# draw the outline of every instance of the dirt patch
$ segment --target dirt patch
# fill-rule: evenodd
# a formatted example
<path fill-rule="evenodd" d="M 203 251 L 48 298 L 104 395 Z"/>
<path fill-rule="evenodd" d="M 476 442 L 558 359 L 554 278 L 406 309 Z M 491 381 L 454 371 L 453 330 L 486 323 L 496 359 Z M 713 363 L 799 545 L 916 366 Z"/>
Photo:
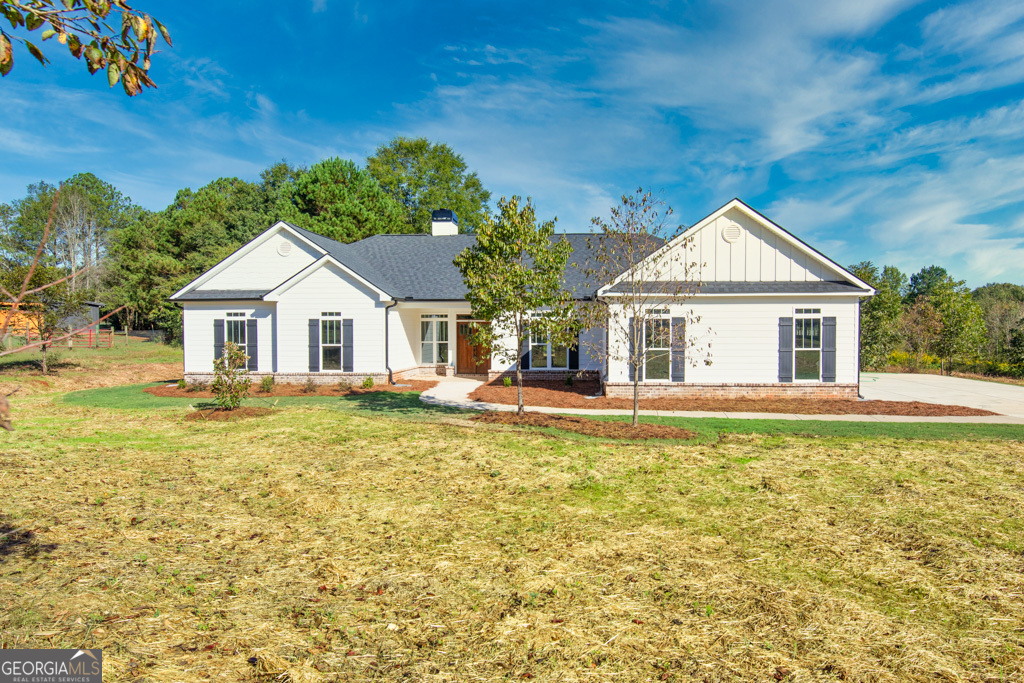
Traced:
<path fill-rule="evenodd" d="M 918 402 L 845 400 L 841 399 L 742 399 L 660 398 L 656 399 L 641 399 L 640 408 L 644 410 L 773 413 L 820 415 L 847 415 L 950 416 L 989 416 L 998 414 L 975 408 Z M 524 382 L 524 402 L 529 406 L 565 408 L 614 409 L 632 409 L 632 399 L 622 398 L 594 397 L 600 390 L 599 383 L 578 381 L 571 387 L 559 382 Z M 517 402 L 516 386 L 506 387 L 498 383 L 488 383 L 468 395 L 471 400 L 514 406 Z"/>
<path fill-rule="evenodd" d="M 267 415 L 273 412 L 273 409 L 258 407 L 240 407 L 232 410 L 228 410 L 223 408 L 217 408 L 198 410 L 192 412 L 186 415 L 185 419 L 188 421 L 234 421 L 247 418 L 258 417 Z"/>
<path fill-rule="evenodd" d="M 584 435 L 603 438 L 640 440 L 651 439 L 692 439 L 697 435 L 689 430 L 672 426 L 648 424 L 642 423 L 634 428 L 630 423 L 615 421 L 604 421 L 572 416 L 552 415 L 543 413 L 527 412 L 522 415 L 510 412 L 488 411 L 475 417 L 476 422 L 522 426 L 551 427 Z"/>
<path fill-rule="evenodd" d="M 180 361 L 172 363 L 146 363 L 128 364 L 106 368 L 90 368 L 70 363 L 63 365 L 57 373 L 45 377 L 37 376 L 6 377 L 0 371 L 0 392 L 10 391 L 17 387 L 22 387 L 22 392 L 27 395 L 45 393 L 55 391 L 70 391 L 99 388 L 158 381 L 170 381 L 169 378 L 180 377 L 181 369 Z"/>
<path fill-rule="evenodd" d="M 250 388 L 250 396 L 267 398 L 280 397 L 315 396 L 355 396 L 373 393 L 386 392 L 390 393 L 421 392 L 436 386 L 437 381 L 409 380 L 397 385 L 378 384 L 369 389 L 359 386 L 343 387 L 337 384 L 325 385 L 317 385 L 314 391 L 307 391 L 306 385 L 282 383 L 275 384 L 270 392 L 262 392 L 257 384 Z M 144 392 L 160 397 L 179 398 L 212 398 L 214 394 L 210 390 L 194 391 L 180 388 L 176 385 L 144 388 Z"/>

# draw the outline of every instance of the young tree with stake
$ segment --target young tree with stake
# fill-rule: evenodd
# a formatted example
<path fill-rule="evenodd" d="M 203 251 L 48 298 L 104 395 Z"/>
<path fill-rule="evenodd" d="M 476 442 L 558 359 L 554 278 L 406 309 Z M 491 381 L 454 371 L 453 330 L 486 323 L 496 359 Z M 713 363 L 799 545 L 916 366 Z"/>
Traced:
<path fill-rule="evenodd" d="M 565 239 L 554 240 L 554 220 L 538 223 L 531 200 L 522 205 L 519 195 L 498 201 L 498 215 L 485 221 L 477 230 L 476 244 L 459 254 L 454 261 L 463 276 L 474 317 L 490 321 L 490 325 L 477 325 L 473 333 L 473 341 L 490 349 L 490 356 L 504 362 L 515 363 L 518 415 L 524 412 L 521 353 L 531 335 L 548 335 L 552 344 L 566 346 L 577 343 L 571 293 L 563 289 L 564 274 L 572 249 Z M 515 340 L 514 346 L 500 344 L 503 339 Z"/>

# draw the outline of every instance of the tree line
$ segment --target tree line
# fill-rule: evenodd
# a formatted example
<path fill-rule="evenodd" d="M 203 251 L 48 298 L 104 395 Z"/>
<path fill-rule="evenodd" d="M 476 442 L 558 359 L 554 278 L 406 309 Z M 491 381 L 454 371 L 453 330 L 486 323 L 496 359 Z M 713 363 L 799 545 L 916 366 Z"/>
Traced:
<path fill-rule="evenodd" d="M 876 289 L 876 295 L 861 304 L 861 367 L 868 370 L 893 368 L 911 370 L 935 368 L 1001 375 L 1024 376 L 1024 286 L 1008 283 L 991 283 L 970 291 L 963 280 L 957 280 L 942 267 L 931 265 L 908 277 L 894 266 L 880 267 L 868 261 L 849 266 L 853 273 Z"/>
<path fill-rule="evenodd" d="M 450 146 L 425 140 L 398 137 L 381 146 L 363 164 L 332 157 L 307 168 L 279 162 L 264 170 L 256 182 L 221 177 L 198 189 L 180 189 L 169 207 L 155 212 L 137 206 L 114 186 L 87 172 L 75 175 L 57 186 L 44 182 L 30 185 L 24 198 L 0 206 L 0 285 L 14 292 L 28 272 L 52 212 L 52 227 L 39 268 L 32 275 L 33 279 L 69 277 L 68 281 L 24 301 L 47 309 L 54 325 L 85 300 L 99 300 L 108 307 L 127 306 L 116 318 L 118 324 L 131 329 L 158 328 L 174 340 L 181 332 L 181 310 L 168 297 L 280 219 L 342 242 L 353 242 L 377 233 L 430 232 L 430 210 L 443 207 L 456 211 L 462 230 L 471 231 L 489 219 L 490 192 Z"/>
<path fill-rule="evenodd" d="M 25 197 L 0 206 L 0 285 L 12 290 L 22 282 L 52 212 L 52 230 L 33 281 L 68 280 L 26 301 L 46 308 L 54 325 L 86 300 L 102 301 L 109 309 L 126 306 L 115 318 L 120 327 L 162 329 L 172 341 L 181 333 L 181 310 L 167 298 L 278 220 L 288 221 L 341 242 L 353 242 L 381 232 L 430 232 L 430 210 L 450 207 L 460 216 L 460 229 L 473 232 L 490 221 L 490 193 L 460 155 L 446 145 L 425 140 L 398 137 L 381 146 L 362 163 L 332 157 L 306 168 L 279 161 L 263 171 L 256 182 L 221 177 L 198 189 L 180 189 L 171 205 L 157 212 L 139 207 L 115 187 L 90 173 L 80 173 L 55 186 L 44 181 L 28 186 Z M 1024 287 L 1012 283 L 990 284 L 971 291 L 940 266 L 930 266 L 908 276 L 895 267 L 863 262 L 850 266 L 851 271 L 878 291 L 862 305 L 861 366 L 865 369 L 961 364 L 983 372 L 1024 375 Z"/>

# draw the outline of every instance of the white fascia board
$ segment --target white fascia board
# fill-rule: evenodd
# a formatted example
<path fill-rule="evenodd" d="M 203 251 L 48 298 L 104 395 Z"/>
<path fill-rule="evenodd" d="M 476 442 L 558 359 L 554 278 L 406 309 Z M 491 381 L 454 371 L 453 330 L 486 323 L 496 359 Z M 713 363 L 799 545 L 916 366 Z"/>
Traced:
<path fill-rule="evenodd" d="M 295 230 L 289 225 L 282 221 L 278 222 L 231 254 L 184 287 L 169 297 L 172 300 L 192 289 L 200 286 L 239 260 L 275 235 L 282 231 L 287 232 L 319 253 L 326 254 L 323 249 Z"/>
<path fill-rule="evenodd" d="M 386 292 L 377 287 L 328 254 L 326 254 L 319 259 L 297 273 L 264 296 L 264 301 L 279 301 L 281 296 L 288 290 L 325 265 L 332 264 L 379 296 L 380 301 L 393 301 L 392 297 Z"/>
<path fill-rule="evenodd" d="M 705 227 L 731 209 L 738 209 L 789 244 L 818 261 L 823 263 L 852 283 L 865 290 L 870 296 L 876 292 L 871 286 L 840 265 L 787 231 L 756 210 L 737 198 L 735 198 L 687 229 L 647 257 L 649 259 L 664 251 L 672 248 L 692 234 Z M 606 295 L 607 289 L 622 281 L 628 274 L 627 270 L 598 291 L 598 295 Z"/>

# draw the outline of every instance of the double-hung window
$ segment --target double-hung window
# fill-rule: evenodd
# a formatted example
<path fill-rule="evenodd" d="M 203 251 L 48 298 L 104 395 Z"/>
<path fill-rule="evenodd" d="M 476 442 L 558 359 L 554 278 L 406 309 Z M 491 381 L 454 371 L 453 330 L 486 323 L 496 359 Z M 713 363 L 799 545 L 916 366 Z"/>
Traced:
<path fill-rule="evenodd" d="M 543 331 L 530 331 L 530 368 L 535 369 L 567 369 L 569 365 L 569 351 L 567 346 L 560 346 L 552 343 L 548 334 Z"/>
<path fill-rule="evenodd" d="M 669 380 L 671 376 L 671 318 L 654 318 L 646 321 L 644 333 L 644 380 Z"/>
<path fill-rule="evenodd" d="M 225 342 L 233 343 L 240 347 L 244 348 L 246 344 L 246 314 L 243 312 L 227 312 L 225 326 Z"/>
<path fill-rule="evenodd" d="M 821 377 L 822 320 L 820 315 L 821 311 L 817 308 L 802 308 L 795 310 L 794 325 L 794 379 L 819 381 Z"/>
<path fill-rule="evenodd" d="M 340 312 L 321 312 L 321 370 L 342 370 L 342 321 Z"/>
<path fill-rule="evenodd" d="M 441 314 L 423 315 L 421 319 L 421 364 L 447 364 L 449 357 L 449 340 L 447 315 Z"/>

